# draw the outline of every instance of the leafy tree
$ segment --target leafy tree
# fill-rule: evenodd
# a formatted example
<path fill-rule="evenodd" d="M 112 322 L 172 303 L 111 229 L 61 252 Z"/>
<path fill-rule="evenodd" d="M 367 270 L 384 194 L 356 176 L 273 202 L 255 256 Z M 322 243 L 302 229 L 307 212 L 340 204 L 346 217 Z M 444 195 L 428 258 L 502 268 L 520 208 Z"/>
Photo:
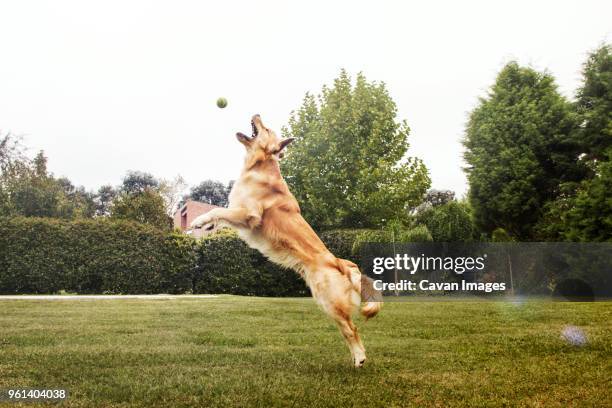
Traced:
<path fill-rule="evenodd" d="M 129 171 L 124 178 L 122 184 L 116 192 L 109 186 L 103 187 L 99 193 L 98 200 L 98 213 L 109 211 L 111 219 L 129 220 L 151 225 L 163 230 L 168 230 L 172 228 L 172 220 L 169 216 L 176 205 L 177 199 L 184 186 L 184 181 L 180 176 L 171 181 L 157 179 L 152 174 L 140 171 Z"/>
<path fill-rule="evenodd" d="M 140 171 L 128 171 L 122 182 L 121 191 L 128 194 L 141 193 L 148 189 L 157 189 L 159 186 L 159 181 L 152 174 Z"/>
<path fill-rule="evenodd" d="M 433 238 L 431 233 L 428 228 L 424 225 L 418 225 L 413 228 L 406 231 L 404 234 L 400 235 L 400 239 L 404 242 L 432 242 Z"/>
<path fill-rule="evenodd" d="M 581 124 L 579 134 L 587 160 L 608 160 L 607 152 L 612 146 L 612 45 L 605 44 L 590 54 L 583 68 L 583 85 L 578 89 L 576 106 L 580 116 Z"/>
<path fill-rule="evenodd" d="M 534 225 L 542 214 L 544 205 L 557 195 L 560 183 L 578 180 L 585 174 L 585 166 L 578 162 L 579 147 L 572 135 L 578 121 L 569 103 L 558 92 L 551 75 L 520 66 L 512 61 L 503 68 L 487 97 L 480 100 L 479 104 L 472 112 L 468 121 L 464 143 L 466 148 L 465 157 L 468 166 L 465 170 L 470 184 L 469 199 L 474 211 L 474 218 L 479 228 L 488 233 L 499 227 L 506 229 L 510 234 L 521 239 L 532 239 Z"/>
<path fill-rule="evenodd" d="M 179 206 L 182 199 L 182 195 L 187 187 L 186 183 L 182 176 L 178 175 L 172 180 L 166 180 L 164 179 L 160 180 L 158 190 L 164 199 L 166 208 L 166 212 L 170 217 L 174 213 Z"/>
<path fill-rule="evenodd" d="M 573 206 L 567 211 L 565 238 L 574 241 L 612 241 L 612 194 L 610 190 L 612 183 L 612 147 L 606 153 L 605 159 L 598 163 L 595 176 L 582 182 L 573 201 Z"/>
<path fill-rule="evenodd" d="M 17 214 L 26 216 L 51 217 L 56 215 L 58 202 L 57 192 L 54 188 L 53 181 L 47 173 L 47 160 L 42 151 L 36 155 L 32 162 L 25 164 L 21 172 L 13 174 L 13 179 L 9 181 L 10 185 L 10 189 L 9 193 L 13 211 Z"/>
<path fill-rule="evenodd" d="M 419 213 L 415 217 L 415 224 L 420 224 L 425 225 L 430 232 L 434 241 L 439 242 L 465 242 L 473 240 L 475 231 L 470 208 L 468 203 L 463 202 L 451 201 L 444 204 L 430 208 Z"/>
<path fill-rule="evenodd" d="M 580 182 L 566 182 L 559 186 L 559 193 L 555 200 L 547 203 L 545 213 L 536 228 L 540 239 L 545 240 L 598 241 L 612 241 L 612 195 L 609 190 L 612 185 L 612 176 L 610 160 L 612 159 L 612 47 L 605 44 L 590 54 L 583 68 L 583 83 L 577 92 L 576 110 L 579 116 L 580 126 L 575 133 L 576 140 L 580 144 L 581 160 L 590 170 Z"/>
<path fill-rule="evenodd" d="M 42 217 L 65 218 L 64 219 L 90 217 L 94 215 L 95 207 L 92 194 L 85 191 L 84 187 L 76 187 L 66 178 L 55 178 L 47 169 L 47 159 L 41 150 L 31 162 L 25 160 L 13 161 L 10 172 L 3 173 L 3 190 L 7 192 L 3 196 L 9 201 L 3 206 L 3 213 L 7 215 L 16 215 Z"/>
<path fill-rule="evenodd" d="M 361 230 L 357 230 L 357 234 L 353 241 L 352 252 L 354 258 L 364 255 L 365 245 L 371 243 L 389 244 L 396 243 L 412 243 L 432 242 L 433 238 L 428 228 L 424 225 L 417 225 L 412 228 L 407 228 L 403 227 L 398 224 L 391 224 L 383 229 L 375 230 L 367 229 Z"/>
<path fill-rule="evenodd" d="M 396 122 L 397 108 L 383 83 L 368 82 L 363 74 L 358 74 L 354 85 L 344 69 L 331 87 L 324 86 L 321 95 L 316 98 L 307 93 L 301 107 L 292 114 L 287 127 L 283 129 L 284 136 L 296 138 L 285 158 L 281 163 L 283 173 L 292 191 L 298 200 L 305 218 L 316 228 L 381 226 L 393 219 L 405 219 L 409 210 L 419 204 L 430 183 L 427 170 L 419 158 L 405 158 L 408 147 L 409 128 L 405 121 Z"/>
<path fill-rule="evenodd" d="M 4 136 L 0 137 L 0 174 L 5 175 L 15 163 L 23 162 L 27 162 L 28 160 L 24 153 L 25 148 L 22 144 L 22 138 L 7 132 Z"/>
<path fill-rule="evenodd" d="M 97 193 L 95 197 L 95 203 L 96 207 L 95 211 L 95 215 L 99 217 L 110 216 L 112 203 L 116 197 L 118 193 L 114 187 L 110 185 L 104 185 L 99 188 Z"/>
<path fill-rule="evenodd" d="M 96 211 L 95 194 L 92 193 L 85 190 L 83 186 L 76 186 L 67 178 L 63 177 L 55 180 L 61 192 L 59 202 L 60 218 L 90 218 L 94 216 Z"/>
<path fill-rule="evenodd" d="M 188 196 L 189 199 L 223 207 L 228 206 L 228 199 L 233 183 L 231 180 L 227 187 L 222 182 L 211 180 L 206 180 L 191 188 L 190 194 Z"/>
<path fill-rule="evenodd" d="M 427 191 L 427 192 L 422 203 L 414 209 L 414 212 L 418 214 L 423 212 L 434 207 L 440 206 L 455 200 L 455 192 L 448 190 L 441 190 L 431 189 Z"/>
<path fill-rule="evenodd" d="M 583 144 L 584 159 L 593 170 L 592 176 L 582 181 L 576 190 L 575 196 L 570 199 L 570 204 L 565 219 L 567 228 L 564 232 L 564 238 L 575 241 L 612 241 L 612 194 L 610 190 L 612 183 L 612 46 L 606 43 L 591 53 L 583 68 L 583 84 L 577 93 L 577 108 L 581 122 L 579 133 L 580 140 Z"/>
<path fill-rule="evenodd" d="M 559 241 L 612 241 L 612 195 L 609 190 L 612 185 L 612 149 L 609 149 L 602 161 L 596 163 L 594 176 L 586 179 L 579 183 L 566 183 L 561 186 L 563 193 L 558 196 L 556 200 L 547 203 L 545 212 L 536 229 L 540 240 Z"/>
<path fill-rule="evenodd" d="M 18 181 L 25 177 L 29 171 L 29 162 L 23 153 L 25 148 L 22 144 L 22 139 L 8 133 L 0 138 L 0 215 L 10 215 L 14 214 L 16 210 L 14 206 L 13 197 L 12 193 Z"/>
<path fill-rule="evenodd" d="M 129 220 L 151 225 L 163 230 L 170 230 L 172 226 L 171 218 L 167 214 L 164 199 L 157 191 L 151 188 L 148 188 L 141 192 L 131 193 L 122 192 L 116 197 L 111 206 L 111 219 L 125 220 Z"/>
<path fill-rule="evenodd" d="M 425 198 L 425 202 L 429 204 L 433 207 L 444 205 L 455 200 L 455 192 L 448 190 L 442 190 L 430 189 L 426 194 Z"/>
<path fill-rule="evenodd" d="M 506 230 L 500 227 L 494 230 L 491 235 L 491 241 L 494 242 L 512 242 L 514 241 L 512 237 L 510 236 Z"/>

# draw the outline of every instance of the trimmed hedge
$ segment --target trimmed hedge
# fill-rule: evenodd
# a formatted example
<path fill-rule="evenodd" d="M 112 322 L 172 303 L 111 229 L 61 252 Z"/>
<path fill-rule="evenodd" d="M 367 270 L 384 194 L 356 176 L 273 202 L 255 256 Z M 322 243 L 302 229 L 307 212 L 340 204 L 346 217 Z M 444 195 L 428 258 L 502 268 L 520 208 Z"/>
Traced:
<path fill-rule="evenodd" d="M 224 293 L 242 295 L 271 296 L 306 296 L 310 293 L 303 280 L 293 271 L 282 268 L 270 262 L 257 251 L 250 248 L 231 230 L 222 230 L 200 240 L 197 246 L 197 263 L 195 270 L 194 293 Z"/>
<path fill-rule="evenodd" d="M 353 243 L 352 251 L 355 256 L 361 253 L 364 244 L 369 243 L 389 243 L 396 242 L 400 243 L 411 242 L 432 242 L 433 240 L 431 234 L 425 225 L 418 225 L 413 228 L 401 230 L 394 236 L 393 232 L 389 230 L 366 230 L 357 235 Z"/>
<path fill-rule="evenodd" d="M 321 239 L 332 253 L 339 258 L 352 260 L 355 263 L 353 248 L 355 242 L 360 235 L 367 232 L 375 232 L 374 230 L 364 229 L 337 229 L 321 232 L 320 237 Z"/>
<path fill-rule="evenodd" d="M 0 218 L 0 294 L 51 293 L 62 291 L 73 293 L 147 294 L 158 293 L 220 293 L 263 296 L 304 296 L 310 293 L 303 281 L 294 271 L 281 268 L 264 258 L 259 252 L 248 247 L 234 232 L 223 230 L 199 240 L 177 233 L 168 233 L 146 225 L 125 221 L 98 219 L 71 221 L 47 218 Z M 383 242 L 390 239 L 388 231 L 360 230 L 332 230 L 321 233 L 321 238 L 335 255 L 359 263 L 359 248 L 362 242 Z M 412 230 L 402 231 L 397 241 L 431 241 L 431 236 L 424 226 Z"/>
<path fill-rule="evenodd" d="M 310 294 L 305 284 L 295 272 L 273 265 L 256 251 L 249 248 L 233 232 L 223 231 L 198 241 L 178 233 L 167 233 L 146 225 L 123 221 L 112 221 L 105 219 L 70 221 L 46 218 L 0 218 L 0 294 L 56 293 L 62 290 L 73 293 L 149 294 L 154 293 L 223 293 L 265 296 L 298 296 Z"/>
<path fill-rule="evenodd" d="M 54 293 L 62 290 L 79 293 L 184 293 L 192 287 L 192 267 L 194 263 L 193 239 L 174 233 L 165 233 L 149 226 L 123 221 L 96 220 L 66 221 L 48 218 L 0 218 L 0 293 Z"/>

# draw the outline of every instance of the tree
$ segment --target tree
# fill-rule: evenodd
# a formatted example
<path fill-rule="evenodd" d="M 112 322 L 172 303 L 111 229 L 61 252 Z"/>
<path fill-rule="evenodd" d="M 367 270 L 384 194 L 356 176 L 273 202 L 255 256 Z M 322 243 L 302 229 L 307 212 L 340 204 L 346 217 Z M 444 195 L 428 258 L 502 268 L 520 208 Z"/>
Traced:
<path fill-rule="evenodd" d="M 28 162 L 27 158 L 24 154 L 25 148 L 22 144 L 22 138 L 14 135 L 10 133 L 6 133 L 4 136 L 0 137 L 0 174 L 4 175 L 8 170 L 9 172 L 11 166 L 19 162 Z"/>
<path fill-rule="evenodd" d="M 92 193 L 85 190 L 84 186 L 75 186 L 66 176 L 55 180 L 61 191 L 59 203 L 60 218 L 90 218 L 94 216 L 96 212 L 95 194 Z"/>
<path fill-rule="evenodd" d="M 566 218 L 566 228 L 563 236 L 570 241 L 612 241 L 612 194 L 610 190 L 612 183 L 612 148 L 608 148 L 605 156 L 599 156 L 606 160 L 598 162 L 596 173 L 594 177 L 586 180 L 581 183 L 576 195 L 572 200 L 573 205 L 568 210 Z"/>
<path fill-rule="evenodd" d="M 473 240 L 475 231 L 470 208 L 468 203 L 463 202 L 451 201 L 441 205 L 435 206 L 418 213 L 415 217 L 415 225 L 424 224 L 430 232 L 434 241 L 439 242 L 467 242 Z"/>
<path fill-rule="evenodd" d="M 433 207 L 440 206 L 446 204 L 455 200 L 455 192 L 448 190 L 440 190 L 432 189 L 427 192 L 425 198 L 425 202 L 429 204 Z"/>
<path fill-rule="evenodd" d="M 606 43 L 591 53 L 583 67 L 583 85 L 578 89 L 576 107 L 580 116 L 581 124 L 579 136 L 587 160 L 608 160 L 607 152 L 612 146 L 612 46 Z"/>
<path fill-rule="evenodd" d="M 230 181 L 227 187 L 219 181 L 210 180 L 206 180 L 191 188 L 190 194 L 188 196 L 190 199 L 218 206 L 225 207 L 228 205 L 228 200 L 229 194 L 234 181 Z"/>
<path fill-rule="evenodd" d="M 612 179 L 612 46 L 603 45 L 590 54 L 583 68 L 583 82 L 577 93 L 576 110 L 579 117 L 580 126 L 573 135 L 580 146 L 581 160 L 589 170 L 580 182 L 566 182 L 559 185 L 559 193 L 555 200 L 547 203 L 545 213 L 537 226 L 537 231 L 541 240 L 600 241 L 612 241 L 612 195 L 610 189 Z"/>
<path fill-rule="evenodd" d="M 76 187 L 66 178 L 56 178 L 47 170 L 47 159 L 41 150 L 35 157 L 30 164 L 24 164 L 22 170 L 14 174 L 10 184 L 10 195 L 12 215 L 61 218 L 67 219 L 93 217 L 95 210 L 94 196 L 82 187 Z"/>
<path fill-rule="evenodd" d="M 19 185 L 19 180 L 26 178 L 30 170 L 30 163 L 28 159 L 24 154 L 25 148 L 22 144 L 22 138 L 15 136 L 10 132 L 0 138 L 0 215 L 13 215 L 16 211 L 13 200 L 13 192 L 16 186 Z"/>
<path fill-rule="evenodd" d="M 407 218 L 408 210 L 419 204 L 430 183 L 427 170 L 421 160 L 405 156 L 409 146 L 408 141 L 409 128 L 405 121 L 398 122 L 396 106 L 383 83 L 368 82 L 363 74 L 358 74 L 354 85 L 344 69 L 331 87 L 324 86 L 321 95 L 316 98 L 310 94 L 306 94 L 301 107 L 291 115 L 287 128 L 283 128 L 283 136 L 296 138 L 281 165 L 286 180 L 300 204 L 303 215 L 316 228 L 381 226 L 391 220 Z"/>
<path fill-rule="evenodd" d="M 95 203 L 96 207 L 95 211 L 95 215 L 99 217 L 110 216 L 112 203 L 116 197 L 118 193 L 114 187 L 110 185 L 104 185 L 99 188 L 97 193 L 95 197 Z"/>
<path fill-rule="evenodd" d="M 579 147 L 572 135 L 578 121 L 570 104 L 558 92 L 551 75 L 520 66 L 513 61 L 503 68 L 487 97 L 482 99 L 470 115 L 464 139 L 466 168 L 470 188 L 469 199 L 477 226 L 486 233 L 490 233 L 499 226 L 520 239 L 532 239 L 534 226 L 542 214 L 544 205 L 556 196 L 562 182 L 579 180 L 585 174 L 585 166 L 578 161 Z"/>
<path fill-rule="evenodd" d="M 570 200 L 572 205 L 568 210 L 566 221 L 567 228 L 564 234 L 565 238 L 574 241 L 612 241 L 612 194 L 610 190 L 612 183 L 612 45 L 604 44 L 590 54 L 583 68 L 583 83 L 577 93 L 577 109 L 580 116 L 581 124 L 579 135 L 580 140 L 583 144 L 584 159 L 590 167 L 594 169 L 591 176 L 582 181 L 576 190 L 576 196 Z"/>
<path fill-rule="evenodd" d="M 168 202 L 161 193 L 169 193 L 170 189 L 163 180 L 156 179 L 152 174 L 140 171 L 128 171 L 116 193 L 110 186 L 106 186 L 101 189 L 98 199 L 99 205 L 99 212 L 105 211 L 105 207 L 110 213 L 110 217 L 114 219 L 131 220 L 139 223 L 151 225 L 163 230 L 168 230 L 172 228 L 172 221 L 167 211 Z"/>
<path fill-rule="evenodd" d="M 182 199 L 183 193 L 187 187 L 186 183 L 182 176 L 178 175 L 172 180 L 166 180 L 164 179 L 160 180 L 158 189 L 160 193 L 164 199 L 165 203 L 166 212 L 170 217 L 177 210 Z"/>
<path fill-rule="evenodd" d="M 427 191 L 427 192 L 422 203 L 414 209 L 414 213 L 418 214 L 423 212 L 434 207 L 440 206 L 455 200 L 455 192 L 448 190 L 441 190 L 431 189 Z"/>
<path fill-rule="evenodd" d="M 126 175 L 123 180 L 120 190 L 125 193 L 131 194 L 136 193 L 143 192 L 148 189 L 157 189 L 159 186 L 159 181 L 152 174 L 140 171 L 128 171 Z"/>
<path fill-rule="evenodd" d="M 172 227 L 172 220 L 167 214 L 164 199 L 158 192 L 151 188 L 148 188 L 141 192 L 131 193 L 122 192 L 116 197 L 111 206 L 111 218 L 123 220 L 128 220 L 151 225 L 163 230 L 170 230 Z"/>

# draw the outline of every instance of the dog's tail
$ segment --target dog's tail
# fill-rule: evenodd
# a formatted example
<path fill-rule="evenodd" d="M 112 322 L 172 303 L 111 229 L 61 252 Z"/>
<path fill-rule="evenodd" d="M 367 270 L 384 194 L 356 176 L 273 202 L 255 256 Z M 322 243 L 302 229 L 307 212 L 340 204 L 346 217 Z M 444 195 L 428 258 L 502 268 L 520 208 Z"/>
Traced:
<path fill-rule="evenodd" d="M 381 310 L 383 301 L 381 292 L 375 289 L 373 282 L 373 280 L 366 275 L 361 273 L 357 265 L 350 261 L 342 259 L 338 259 L 338 261 L 341 271 L 348 277 L 352 284 L 354 289 L 365 303 L 359 312 L 367 319 L 374 317 Z"/>
<path fill-rule="evenodd" d="M 380 291 L 376 290 L 373 284 L 373 280 L 362 273 L 361 278 L 361 293 L 362 299 L 366 301 L 365 305 L 361 308 L 360 312 L 366 319 L 366 320 L 376 316 L 381 309 L 383 304 L 382 300 L 382 296 Z"/>

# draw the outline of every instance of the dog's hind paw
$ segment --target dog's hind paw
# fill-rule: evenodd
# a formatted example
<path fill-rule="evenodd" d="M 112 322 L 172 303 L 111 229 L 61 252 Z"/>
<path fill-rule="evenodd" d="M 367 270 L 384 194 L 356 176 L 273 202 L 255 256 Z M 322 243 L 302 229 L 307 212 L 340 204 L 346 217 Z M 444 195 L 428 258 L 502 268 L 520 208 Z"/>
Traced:
<path fill-rule="evenodd" d="M 366 359 L 365 357 L 357 359 L 354 360 L 354 364 L 355 368 L 359 368 L 363 367 L 364 363 L 365 363 Z"/>

